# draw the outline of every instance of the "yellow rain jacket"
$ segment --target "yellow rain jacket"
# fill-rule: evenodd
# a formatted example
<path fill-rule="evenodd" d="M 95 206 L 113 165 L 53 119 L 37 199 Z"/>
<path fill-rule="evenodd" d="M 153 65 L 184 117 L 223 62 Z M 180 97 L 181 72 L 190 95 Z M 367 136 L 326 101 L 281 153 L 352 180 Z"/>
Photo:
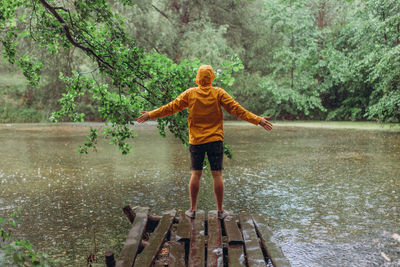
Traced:
<path fill-rule="evenodd" d="M 207 65 L 202 65 L 198 70 L 196 81 L 199 87 L 190 88 L 179 95 L 176 99 L 165 105 L 159 108 L 149 112 L 150 119 L 154 119 L 171 115 L 188 107 L 189 111 L 188 123 L 189 127 L 189 144 L 196 145 L 216 141 L 224 141 L 223 126 L 223 115 L 221 105 L 229 113 L 241 119 L 249 122 L 258 125 L 262 118 L 246 110 L 237 102 L 222 88 L 212 87 L 212 82 L 215 78 L 214 72 L 211 66 Z"/>

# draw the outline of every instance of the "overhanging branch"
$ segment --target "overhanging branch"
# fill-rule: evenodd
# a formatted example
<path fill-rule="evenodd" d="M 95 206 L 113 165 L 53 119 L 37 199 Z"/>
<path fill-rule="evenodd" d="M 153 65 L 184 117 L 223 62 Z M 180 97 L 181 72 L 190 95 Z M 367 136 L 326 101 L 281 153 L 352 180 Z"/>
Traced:
<path fill-rule="evenodd" d="M 116 68 L 104 59 L 105 55 L 102 57 L 100 56 L 94 51 L 95 47 L 88 41 L 84 39 L 85 43 L 91 47 L 87 47 L 79 43 L 73 38 L 70 27 L 57 11 L 58 10 L 62 10 L 68 13 L 71 24 L 73 24 L 72 18 L 69 10 L 63 7 L 55 6 L 50 5 L 46 0 L 39 0 L 42 5 L 59 21 L 64 29 L 65 34 L 69 42 L 74 46 L 82 50 L 91 55 L 98 61 L 99 65 L 103 65 L 107 66 L 110 70 L 114 70 Z M 144 85 L 136 80 L 134 83 L 141 87 L 158 100 L 162 100 Z M 148 73 L 144 73 L 140 72 L 139 68 L 136 68 L 136 71 L 143 76 L 147 77 L 149 79 L 154 79 Z M 131 68 L 135 67 L 129 62 L 124 62 Z M 154 102 L 147 98 L 146 99 L 150 104 L 156 105 Z M 157 81 L 157 82 L 165 91 L 165 87 L 161 83 Z M 87 34 L 93 38 L 90 33 L 82 29 Z M 135 63 L 136 67 L 139 64 Z M 159 10 L 154 6 L 159 12 Z"/>
<path fill-rule="evenodd" d="M 56 10 L 57 9 L 61 9 L 60 7 L 56 7 L 52 6 L 44 0 L 39 0 L 46 9 L 60 22 L 64 29 L 67 38 L 70 42 L 70 43 L 95 57 L 98 61 L 98 62 L 103 64 L 110 68 L 110 69 L 114 69 L 113 68 L 109 63 L 105 61 L 100 57 L 92 50 L 80 44 L 72 37 L 71 32 L 69 27 L 62 17 L 60 16 Z"/>

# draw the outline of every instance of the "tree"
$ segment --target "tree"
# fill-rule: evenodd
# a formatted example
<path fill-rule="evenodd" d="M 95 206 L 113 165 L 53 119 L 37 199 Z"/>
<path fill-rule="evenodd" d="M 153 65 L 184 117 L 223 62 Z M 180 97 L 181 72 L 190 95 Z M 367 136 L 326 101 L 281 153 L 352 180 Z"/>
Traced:
<path fill-rule="evenodd" d="M 268 24 L 273 30 L 277 45 L 272 48 L 272 55 L 273 59 L 270 66 L 272 72 L 261 79 L 259 85 L 264 93 L 263 96 L 269 108 L 265 112 L 275 116 L 281 116 L 291 118 L 303 118 L 315 115 L 325 111 L 320 99 L 321 88 L 319 85 L 320 81 L 319 68 L 320 54 L 319 56 L 320 44 L 320 35 L 315 26 L 313 10 L 309 7 L 307 2 L 301 1 L 292 1 L 276 0 L 267 2 L 266 5 Z"/>
<path fill-rule="evenodd" d="M 347 6 L 350 17 L 344 25 L 335 29 L 328 40 L 326 49 L 322 52 L 326 58 L 325 77 L 324 85 L 326 89 L 324 104 L 330 111 L 327 117 L 329 119 L 344 119 L 359 120 L 367 118 L 381 121 L 394 122 L 400 121 L 399 113 L 400 101 L 399 88 L 399 51 L 397 26 L 399 22 L 400 3 L 397 1 L 385 0 L 355 1 Z"/>
<path fill-rule="evenodd" d="M 370 103 L 365 115 L 370 119 L 376 119 L 380 121 L 400 122 L 400 15 L 400 5 L 399 1 L 391 0 L 370 0 L 368 4 L 366 11 L 374 16 L 376 24 L 372 25 L 376 27 L 376 35 L 371 36 L 376 50 L 378 50 L 376 54 L 376 66 L 371 70 L 368 81 L 375 85 L 373 91 L 370 96 Z M 376 52 L 372 49 L 371 53 Z"/>
<path fill-rule="evenodd" d="M 46 47 L 49 53 L 56 54 L 62 49 L 78 48 L 95 67 L 90 71 L 82 72 L 75 70 L 72 75 L 60 74 L 60 78 L 66 85 L 66 91 L 59 100 L 61 109 L 53 114 L 52 120 L 57 121 L 65 116 L 74 121 L 84 121 L 86 115 L 78 110 L 78 101 L 88 96 L 96 102 L 100 115 L 108 125 L 102 133 L 126 155 L 132 147 L 126 142 L 135 136 L 130 126 L 133 122 L 132 118 L 138 115 L 140 110 L 153 108 L 169 102 L 193 84 L 199 60 L 184 60 L 178 64 L 164 55 L 156 52 L 147 52 L 138 46 L 135 40 L 128 35 L 125 26 L 125 19 L 113 11 L 109 2 L 104 0 L 78 1 L 60 1 L 33 0 L 29 1 L 13 0 L 1 0 L 0 11 L 0 38 L 5 56 L 11 64 L 16 62 L 32 86 L 38 86 L 42 66 L 42 62 L 29 54 L 21 54 L 17 47 L 17 39 L 22 38 L 31 38 L 39 47 Z M 186 112 L 158 120 L 158 126 L 161 134 L 165 134 L 166 127 L 184 143 L 187 143 L 187 133 Z M 240 68 L 241 62 L 237 59 L 225 63 L 217 74 L 216 83 L 223 85 L 231 81 L 232 72 Z M 80 148 L 81 153 L 87 153 L 88 148 L 95 146 L 98 133 L 96 129 L 91 129 L 87 140 Z M 133 5 L 132 1 L 125 0 L 120 3 L 127 8 Z M 95 77 L 102 76 L 101 81 Z"/>

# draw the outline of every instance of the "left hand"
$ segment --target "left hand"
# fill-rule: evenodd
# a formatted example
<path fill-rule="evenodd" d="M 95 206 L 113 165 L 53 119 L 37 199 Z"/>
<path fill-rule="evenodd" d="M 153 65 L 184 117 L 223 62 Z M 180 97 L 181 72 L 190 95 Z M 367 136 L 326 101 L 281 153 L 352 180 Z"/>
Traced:
<path fill-rule="evenodd" d="M 143 123 L 150 119 L 149 112 L 145 111 L 139 111 L 143 114 L 141 116 L 137 118 L 137 122 L 142 123 Z"/>
<path fill-rule="evenodd" d="M 261 117 L 261 120 L 259 124 L 260 125 L 266 130 L 269 131 L 267 130 L 272 130 L 272 125 L 273 127 L 272 123 L 271 123 L 266 119 L 270 119 L 272 117 L 266 116 L 265 117 Z"/>

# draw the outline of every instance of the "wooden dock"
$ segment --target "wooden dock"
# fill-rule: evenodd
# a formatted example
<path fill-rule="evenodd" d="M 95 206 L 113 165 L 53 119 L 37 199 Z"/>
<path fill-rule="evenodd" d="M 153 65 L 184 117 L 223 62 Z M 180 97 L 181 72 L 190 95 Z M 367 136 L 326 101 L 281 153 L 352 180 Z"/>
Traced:
<path fill-rule="evenodd" d="M 106 252 L 106 265 L 123 267 L 142 266 L 222 266 L 276 266 L 283 267 L 290 266 L 289 262 L 284 256 L 282 251 L 272 238 L 272 233 L 268 225 L 268 220 L 263 216 L 245 213 L 229 216 L 222 220 L 218 219 L 216 211 L 210 211 L 206 215 L 204 211 L 198 210 L 195 219 L 190 219 L 181 211 L 177 212 L 174 210 L 166 212 L 161 216 L 154 216 L 149 213 L 149 208 L 139 207 L 132 209 L 128 206 L 123 209 L 125 214 L 132 224 L 125 243 L 116 263 L 112 252 Z"/>

